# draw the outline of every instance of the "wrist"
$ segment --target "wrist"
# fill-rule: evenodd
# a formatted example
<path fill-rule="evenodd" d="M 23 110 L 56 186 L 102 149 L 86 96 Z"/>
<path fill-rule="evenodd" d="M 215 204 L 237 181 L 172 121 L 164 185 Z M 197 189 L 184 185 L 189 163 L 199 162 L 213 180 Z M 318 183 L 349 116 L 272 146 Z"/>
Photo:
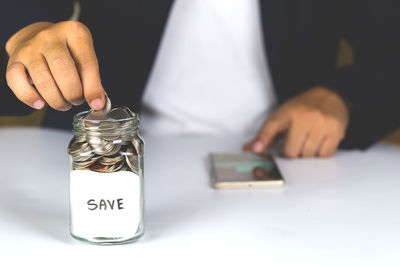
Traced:
<path fill-rule="evenodd" d="M 341 117 L 346 123 L 346 125 L 350 115 L 350 104 L 339 94 L 333 90 L 324 86 L 316 86 L 312 88 L 311 87 L 310 91 L 315 97 L 316 103 L 320 103 L 318 104 L 322 106 L 328 107 L 337 113 L 337 116 Z"/>
<path fill-rule="evenodd" d="M 342 96 L 334 90 L 324 86 L 317 86 L 313 88 L 311 88 L 320 92 L 321 95 L 330 96 L 332 100 L 336 101 L 345 106 L 348 112 L 350 109 L 350 103 Z"/>

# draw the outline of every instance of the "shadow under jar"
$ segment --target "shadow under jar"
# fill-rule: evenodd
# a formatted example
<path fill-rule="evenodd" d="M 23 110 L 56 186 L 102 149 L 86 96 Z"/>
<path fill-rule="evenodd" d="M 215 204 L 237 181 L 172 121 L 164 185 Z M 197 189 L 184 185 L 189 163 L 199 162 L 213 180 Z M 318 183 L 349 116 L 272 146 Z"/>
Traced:
<path fill-rule="evenodd" d="M 70 231 L 72 236 L 79 240 L 96 244 L 118 244 L 131 242 L 136 240 L 144 234 L 144 201 L 143 158 L 144 144 L 139 134 L 139 120 L 137 114 L 132 113 L 127 107 L 112 109 L 106 117 L 94 120 L 87 119 L 88 111 L 75 114 L 73 121 L 73 128 L 74 136 L 70 142 L 68 150 L 70 161 Z"/>

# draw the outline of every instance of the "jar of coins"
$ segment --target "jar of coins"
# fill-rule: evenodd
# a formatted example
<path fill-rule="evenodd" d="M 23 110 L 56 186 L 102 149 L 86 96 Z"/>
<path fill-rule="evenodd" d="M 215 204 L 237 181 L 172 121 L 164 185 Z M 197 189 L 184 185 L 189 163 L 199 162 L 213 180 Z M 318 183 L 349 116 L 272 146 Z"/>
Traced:
<path fill-rule="evenodd" d="M 139 120 L 137 115 L 125 107 L 111 109 L 111 103 L 108 98 L 104 109 L 100 111 L 87 111 L 76 114 L 73 119 L 73 128 L 74 136 L 69 144 L 68 151 L 70 158 L 70 214 L 71 220 L 70 225 L 71 235 L 79 240 L 97 244 L 115 244 L 131 242 L 137 240 L 144 232 L 143 162 L 143 156 L 144 144 L 138 133 L 139 129 Z"/>

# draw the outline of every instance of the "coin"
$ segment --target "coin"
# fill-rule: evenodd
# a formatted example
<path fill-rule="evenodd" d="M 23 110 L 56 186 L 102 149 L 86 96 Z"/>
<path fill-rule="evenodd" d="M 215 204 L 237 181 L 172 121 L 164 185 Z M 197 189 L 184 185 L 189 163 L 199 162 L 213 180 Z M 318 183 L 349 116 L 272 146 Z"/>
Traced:
<path fill-rule="evenodd" d="M 100 119 L 97 117 L 103 117 L 104 115 L 109 113 L 111 109 L 111 102 L 107 95 L 105 98 L 105 103 L 104 107 L 100 110 L 91 110 L 86 117 L 86 118 L 90 119 L 94 119 L 95 120 Z"/>
<path fill-rule="evenodd" d="M 69 154 L 73 157 L 74 161 L 83 161 L 91 158 L 94 154 L 91 147 L 90 147 L 88 143 L 84 142 L 75 142 L 70 145 L 68 150 Z"/>
<path fill-rule="evenodd" d="M 98 172 L 106 172 L 107 170 L 108 168 L 109 170 L 109 166 L 98 163 L 95 164 L 90 166 L 90 170 Z"/>
<path fill-rule="evenodd" d="M 91 137 L 93 138 L 88 138 L 88 142 L 96 154 L 103 155 L 112 155 L 116 153 L 119 149 L 121 145 L 117 144 L 115 144 L 111 141 L 107 141 L 101 138 L 95 137 L 97 138 Z"/>
<path fill-rule="evenodd" d="M 126 155 L 125 158 L 125 160 L 129 169 L 135 173 L 138 173 L 138 164 L 137 155 Z"/>
<path fill-rule="evenodd" d="M 126 123 L 132 123 L 132 120 L 123 120 L 126 118 L 131 118 L 135 116 L 128 108 L 124 107 L 111 109 L 111 100 L 106 96 L 106 102 L 103 109 L 97 111 L 93 109 L 89 111 L 84 119 L 84 132 L 75 136 L 71 141 L 68 151 L 72 158 L 72 168 L 79 170 L 90 170 L 98 172 L 106 172 L 108 173 L 120 171 L 131 171 L 137 173 L 139 172 L 139 158 L 138 153 L 141 148 L 141 145 L 132 134 L 121 134 L 121 130 L 132 126 Z"/>
<path fill-rule="evenodd" d="M 104 170 L 104 172 L 108 172 L 107 173 L 120 171 L 124 166 L 125 162 L 124 164 L 124 161 L 122 161 L 118 163 L 113 165 L 110 165 L 108 169 Z"/>
<path fill-rule="evenodd" d="M 105 99 L 106 99 L 105 105 L 104 106 L 102 110 L 104 113 L 109 113 L 111 109 L 111 102 L 108 96 L 106 95 Z"/>
<path fill-rule="evenodd" d="M 104 156 L 100 158 L 99 162 L 104 165 L 113 165 L 118 163 L 124 160 L 124 156 L 119 154 L 117 154 L 111 157 Z"/>
<path fill-rule="evenodd" d="M 84 119 L 84 123 L 85 127 L 89 128 L 92 127 L 97 127 L 101 120 L 104 120 L 108 118 L 108 113 L 110 112 L 111 108 L 111 102 L 107 95 L 106 98 L 105 96 L 106 100 L 104 107 L 100 110 L 97 110 L 91 109 L 88 113 Z"/>
<path fill-rule="evenodd" d="M 139 168 L 138 155 L 136 150 L 133 144 L 132 143 L 128 144 L 130 145 L 124 146 L 124 152 L 120 152 L 125 156 L 125 160 L 127 165 L 130 170 L 136 173 L 138 173 Z"/>
<path fill-rule="evenodd" d="M 79 142 L 75 140 L 73 140 L 69 146 L 68 149 L 68 153 L 71 154 L 75 155 L 79 154 L 86 149 L 87 149 L 88 145 L 86 142 Z"/>

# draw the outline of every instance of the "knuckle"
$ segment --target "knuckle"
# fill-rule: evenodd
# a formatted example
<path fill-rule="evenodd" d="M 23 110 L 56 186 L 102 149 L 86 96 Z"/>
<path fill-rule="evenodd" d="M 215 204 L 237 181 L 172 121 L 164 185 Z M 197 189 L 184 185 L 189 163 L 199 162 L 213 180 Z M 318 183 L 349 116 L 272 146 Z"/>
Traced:
<path fill-rule="evenodd" d="M 34 80 L 35 85 L 40 88 L 47 88 L 51 87 L 52 83 L 52 78 L 50 74 L 46 71 L 44 70 L 40 70 L 38 71 L 34 71 L 32 75 Z"/>
<path fill-rule="evenodd" d="M 6 77 L 7 83 L 11 82 L 14 78 L 14 77 L 18 70 L 16 65 L 14 64 L 13 64 L 9 66 L 6 71 Z M 9 84 L 8 84 L 9 86 L 11 85 Z"/>
<path fill-rule="evenodd" d="M 13 92 L 15 88 L 13 88 L 14 86 L 14 78 L 12 74 L 9 73 L 11 72 L 7 72 L 6 75 L 6 80 L 7 86 L 13 90 Z"/>
<path fill-rule="evenodd" d="M 64 72 L 68 71 L 68 70 L 70 66 L 68 61 L 65 57 L 61 56 L 56 56 L 56 57 L 52 59 L 51 63 L 53 67 L 54 67 L 56 71 Z"/>
<path fill-rule="evenodd" d="M 16 58 L 23 58 L 28 57 L 34 53 L 36 51 L 33 43 L 32 42 L 28 42 L 24 44 L 16 51 Z"/>
<path fill-rule="evenodd" d="M 36 54 L 38 54 L 37 49 L 35 49 L 35 45 L 31 42 L 27 42 L 23 44 L 22 44 L 17 48 L 15 49 L 10 57 L 11 58 L 15 61 L 20 61 L 25 62 L 23 61 L 28 61 Z"/>
<path fill-rule="evenodd" d="M 304 120 L 309 121 L 315 121 L 320 122 L 321 120 L 322 122 L 323 116 L 322 112 L 316 109 L 306 108 L 308 109 L 303 110 L 301 114 L 301 118 Z"/>
<path fill-rule="evenodd" d="M 37 33 L 34 39 L 35 39 L 42 42 L 49 43 L 50 43 L 56 39 L 57 39 L 56 34 L 54 30 L 50 28 L 46 28 L 48 29 L 44 29 Z"/>
<path fill-rule="evenodd" d="M 97 68 L 97 59 L 90 54 L 88 53 L 84 53 L 79 56 L 78 64 L 80 68 L 94 67 Z"/>
<path fill-rule="evenodd" d="M 68 23 L 68 27 L 75 36 L 79 38 L 87 38 L 91 36 L 91 34 L 89 28 L 84 24 L 78 21 L 74 21 L 73 20 L 66 22 Z"/>

